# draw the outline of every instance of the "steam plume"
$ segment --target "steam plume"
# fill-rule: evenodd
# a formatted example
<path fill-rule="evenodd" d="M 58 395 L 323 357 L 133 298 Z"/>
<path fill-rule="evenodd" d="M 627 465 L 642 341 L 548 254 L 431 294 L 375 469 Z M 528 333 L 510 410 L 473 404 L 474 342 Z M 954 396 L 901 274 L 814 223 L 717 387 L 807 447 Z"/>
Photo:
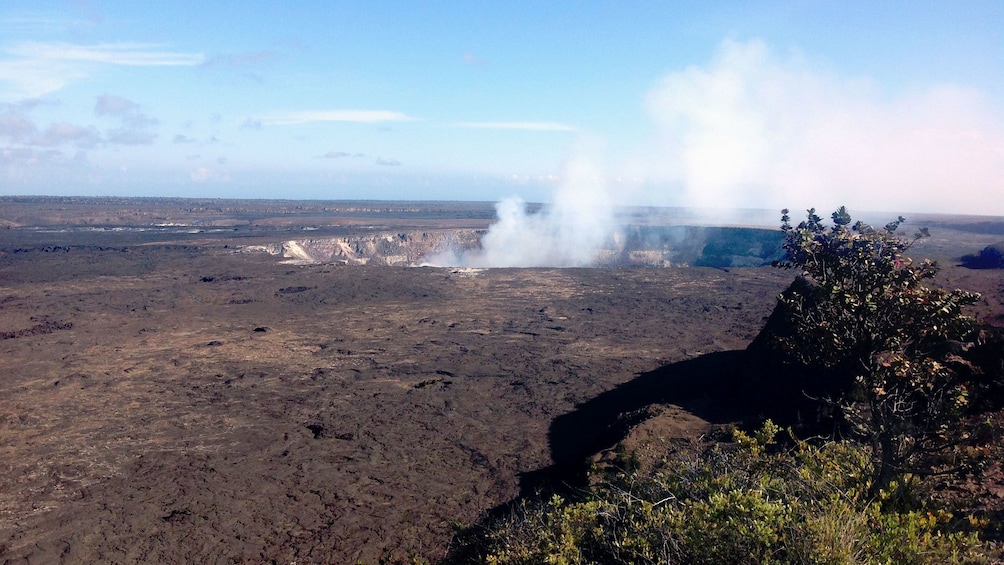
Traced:
<path fill-rule="evenodd" d="M 565 267 L 588 266 L 592 264 L 600 247 L 612 236 L 615 226 L 610 195 L 599 171 L 591 161 L 584 157 L 577 157 L 566 163 L 564 179 L 555 193 L 551 204 L 535 214 L 528 213 L 522 198 L 514 197 L 501 201 L 496 205 L 497 219 L 482 239 L 482 248 L 461 253 L 448 252 L 430 259 L 430 265 L 477 267 Z"/>
<path fill-rule="evenodd" d="M 648 153 L 634 164 L 631 174 L 671 188 L 671 205 L 728 208 L 746 207 L 798 209 L 813 206 L 826 210 L 844 204 L 853 209 L 873 211 L 1004 214 L 1004 122 L 988 96 L 976 88 L 953 84 L 937 84 L 895 95 L 884 92 L 872 80 L 845 77 L 811 68 L 801 56 L 778 57 L 762 41 L 725 41 L 710 64 L 674 72 L 662 79 L 647 95 L 647 108 L 660 133 Z"/>

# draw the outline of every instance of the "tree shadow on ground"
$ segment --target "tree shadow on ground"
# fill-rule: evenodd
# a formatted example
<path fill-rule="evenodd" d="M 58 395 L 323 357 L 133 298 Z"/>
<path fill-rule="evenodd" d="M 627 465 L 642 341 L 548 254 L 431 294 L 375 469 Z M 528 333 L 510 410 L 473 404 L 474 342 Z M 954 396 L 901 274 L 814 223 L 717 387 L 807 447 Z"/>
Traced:
<path fill-rule="evenodd" d="M 783 426 L 799 424 L 807 406 L 811 404 L 800 390 L 773 378 L 782 365 L 765 365 L 756 347 L 747 349 L 711 353 L 646 372 L 577 406 L 573 410 L 554 419 L 550 426 L 548 436 L 552 462 L 551 466 L 521 474 L 519 496 L 487 511 L 477 525 L 457 532 L 450 555 L 443 561 L 443 565 L 473 562 L 479 547 L 477 533 L 487 525 L 514 514 L 523 501 L 546 499 L 551 494 L 577 496 L 587 489 L 588 462 L 592 456 L 614 446 L 624 439 L 632 429 L 650 416 L 649 407 L 655 404 L 673 404 L 712 425 L 733 424 L 746 428 L 757 425 L 768 418 Z"/>
<path fill-rule="evenodd" d="M 804 436 L 834 434 L 834 422 L 824 405 L 812 398 L 832 398 L 840 379 L 820 373 L 808 382 L 804 378 L 805 367 L 790 363 L 774 354 L 768 338 L 760 336 L 746 349 L 711 353 L 657 368 L 579 405 L 573 410 L 554 419 L 548 429 L 552 466 L 520 475 L 521 495 L 526 496 L 548 491 L 560 491 L 585 487 L 587 461 L 594 455 L 615 445 L 625 438 L 632 428 L 649 417 L 648 407 L 654 404 L 669 404 L 677 406 L 712 425 L 735 424 L 746 429 L 758 426 L 767 418 L 784 427 L 791 427 Z"/>
<path fill-rule="evenodd" d="M 549 430 L 549 443 L 553 465 L 521 475 L 521 494 L 527 496 L 546 491 L 563 490 L 584 485 L 587 460 L 592 456 L 615 445 L 625 438 L 630 429 L 647 418 L 646 408 L 653 404 L 673 404 L 712 424 L 743 423 L 757 415 L 752 404 L 744 400 L 745 394 L 735 388 L 736 377 L 746 356 L 745 349 L 706 354 L 696 358 L 675 363 L 644 373 L 617 387 L 579 405 L 573 410 L 554 419 Z"/>
<path fill-rule="evenodd" d="M 745 357 L 745 350 L 714 353 L 668 365 L 642 374 L 577 406 L 573 410 L 554 419 L 550 425 L 548 437 L 552 461 L 551 466 L 520 474 L 520 495 L 487 511 L 475 526 L 459 531 L 453 542 L 450 554 L 442 561 L 442 565 L 451 565 L 477 561 L 478 533 L 483 527 L 513 514 L 522 501 L 543 498 L 554 493 L 573 495 L 586 487 L 587 462 L 591 456 L 620 442 L 632 428 L 647 418 L 646 408 L 653 404 L 673 404 L 710 423 L 728 423 L 743 419 L 744 411 L 739 409 L 728 390 Z"/>

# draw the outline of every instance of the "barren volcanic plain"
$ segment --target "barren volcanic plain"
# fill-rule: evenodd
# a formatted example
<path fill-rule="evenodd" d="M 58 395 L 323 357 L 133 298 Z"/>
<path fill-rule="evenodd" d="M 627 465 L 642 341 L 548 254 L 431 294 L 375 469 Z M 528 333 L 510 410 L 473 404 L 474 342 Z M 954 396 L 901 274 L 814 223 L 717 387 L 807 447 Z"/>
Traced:
<path fill-rule="evenodd" d="M 715 355 L 742 350 L 755 337 L 794 273 L 769 267 L 699 267 L 668 259 L 663 267 L 488 269 L 400 266 L 421 263 L 421 254 L 451 237 L 469 247 L 493 220 L 493 208 L 485 203 L 324 202 L 24 197 L 0 200 L 0 562 L 347 563 L 413 550 L 433 558 L 445 554 L 456 524 L 467 524 L 525 491 L 548 469 L 574 464 L 610 447 L 612 421 L 588 421 L 571 429 L 554 423 L 611 390 L 673 366 L 679 372 Z M 1004 325 L 1004 277 L 1001 270 L 969 270 L 958 265 L 960 257 L 1004 240 L 1004 218 L 910 218 L 908 229 L 927 224 L 933 236 L 915 247 L 915 256 L 939 259 L 944 268 L 937 283 L 984 293 L 974 313 L 991 324 Z M 662 433 L 687 439 L 704 431 L 708 417 L 679 407 Z M 654 396 L 598 414 L 644 411 Z M 324 248 L 324 261 L 310 254 Z"/>

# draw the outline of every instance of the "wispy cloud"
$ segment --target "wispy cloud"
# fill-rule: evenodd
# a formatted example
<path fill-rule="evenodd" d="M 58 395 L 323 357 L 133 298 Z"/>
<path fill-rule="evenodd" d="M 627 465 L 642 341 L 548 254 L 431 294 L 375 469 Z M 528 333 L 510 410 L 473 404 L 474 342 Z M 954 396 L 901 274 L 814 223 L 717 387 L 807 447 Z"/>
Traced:
<path fill-rule="evenodd" d="M 229 171 L 223 166 L 216 167 L 212 168 L 204 166 L 200 166 L 190 171 L 189 175 L 191 180 L 195 183 L 230 183 L 230 178 Z"/>
<path fill-rule="evenodd" d="M 105 143 L 120 145 L 142 145 L 151 143 L 158 135 L 150 129 L 159 123 L 157 119 L 133 111 L 139 106 L 125 99 L 107 95 L 99 97 L 94 111 L 100 115 L 111 115 L 121 122 L 120 127 L 109 130 L 103 138 L 95 126 L 83 126 L 65 122 L 53 123 L 41 130 L 28 114 L 17 106 L 8 106 L 7 110 L 0 113 L 0 139 L 6 138 L 11 142 L 27 147 L 53 147 L 71 144 L 81 149 L 92 148 Z"/>
<path fill-rule="evenodd" d="M 13 61 L 0 61 L 0 100 L 21 100 L 37 98 L 49 93 L 57 91 L 72 82 L 85 78 L 88 74 L 83 70 L 58 61 L 44 60 L 15 60 Z"/>
<path fill-rule="evenodd" d="M 566 124 L 555 122 L 523 121 L 513 121 L 511 122 L 461 122 L 453 124 L 457 127 L 484 129 L 518 130 L 537 131 L 570 132 L 579 131 L 579 128 Z"/>
<path fill-rule="evenodd" d="M 375 160 L 375 164 L 385 166 L 399 166 L 403 164 L 397 159 L 392 157 L 389 158 L 379 157 Z"/>
<path fill-rule="evenodd" d="M 150 130 L 159 124 L 159 120 L 155 118 L 139 112 L 140 105 L 128 99 L 108 94 L 104 94 L 97 97 L 94 109 L 96 115 L 106 117 L 113 117 L 119 120 L 122 125 L 118 128 L 109 130 L 106 135 L 106 140 L 110 143 L 120 145 L 143 145 L 150 144 L 158 135 Z"/>
<path fill-rule="evenodd" d="M 46 42 L 28 41 L 13 44 L 1 49 L 6 56 L 0 62 L 0 99 L 16 100 L 38 97 L 60 90 L 68 84 L 89 76 L 89 65 L 100 64 L 140 67 L 193 66 L 202 63 L 204 56 L 200 53 L 187 53 L 162 50 L 159 45 L 142 43 L 105 43 L 94 45 L 79 45 L 62 42 Z"/>
<path fill-rule="evenodd" d="M 58 13 L 37 13 L 9 16 L 0 18 L 0 34 L 8 36 L 18 34 L 25 36 L 32 36 L 49 35 L 68 31 L 89 30 L 103 22 L 100 15 L 91 13 L 79 15 L 82 17 L 75 17 L 68 14 Z"/>
<path fill-rule="evenodd" d="M 250 81 L 254 83 L 262 84 L 266 81 L 263 76 L 259 74 L 258 70 L 267 67 L 277 56 L 276 51 L 266 50 L 249 52 L 233 53 L 225 53 L 207 56 L 199 66 L 205 71 Z"/>
<path fill-rule="evenodd" d="M 131 111 L 137 107 L 136 103 L 126 99 L 111 95 L 105 94 L 97 97 L 94 113 L 100 116 L 107 115 L 121 115 Z"/>
<path fill-rule="evenodd" d="M 318 122 L 344 122 L 367 123 L 397 122 L 414 121 L 418 119 L 400 112 L 384 110 L 322 110 L 320 111 L 306 111 L 286 112 L 263 118 L 260 122 L 266 125 L 295 125 Z"/>
<path fill-rule="evenodd" d="M 263 64 L 273 60 L 276 56 L 275 51 L 265 50 L 251 52 L 223 54 L 212 55 L 204 59 L 201 64 L 205 66 L 219 66 L 237 68 L 241 68 Z"/>
<path fill-rule="evenodd" d="M 79 147 L 93 147 L 100 142 L 100 136 L 94 127 L 87 127 L 66 123 L 57 123 L 51 125 L 39 136 L 34 140 L 35 144 L 43 146 L 56 146 L 65 143 L 73 143 Z"/>
<path fill-rule="evenodd" d="M 95 45 L 78 45 L 61 42 L 33 42 L 29 41 L 16 44 L 6 50 L 9 54 L 28 59 L 95 62 L 108 64 L 130 66 L 191 66 L 200 64 L 206 59 L 202 53 L 187 53 L 158 50 L 159 45 L 143 43 L 103 43 Z"/>
<path fill-rule="evenodd" d="M 136 113 L 130 113 L 122 116 L 122 122 L 124 126 L 134 129 L 144 129 L 159 125 L 159 120 L 146 114 Z"/>
<path fill-rule="evenodd" d="M 353 157 L 365 157 L 365 154 L 359 153 L 351 153 L 340 151 L 330 151 L 320 156 L 328 159 L 337 159 Z"/>
<path fill-rule="evenodd" d="M 37 133 L 37 127 L 33 121 L 22 111 L 14 109 L 10 109 L 0 114 L 0 137 L 5 137 L 15 142 L 21 142 L 33 136 Z"/>
<path fill-rule="evenodd" d="M 152 143 L 157 136 L 157 134 L 149 130 L 124 127 L 112 130 L 107 133 L 107 139 L 109 143 L 120 145 L 146 145 Z"/>
<path fill-rule="evenodd" d="M 102 141 L 97 130 L 91 126 L 81 126 L 64 122 L 52 124 L 42 130 L 21 110 L 12 108 L 0 114 L 0 138 L 6 138 L 11 142 L 25 146 L 53 147 L 65 144 L 73 144 L 80 148 L 92 148 Z"/>
<path fill-rule="evenodd" d="M 71 157 L 61 150 L 55 149 L 9 148 L 1 148 L 0 153 L 0 166 L 11 167 L 22 172 L 29 170 L 44 170 L 51 174 L 54 170 L 77 166 L 86 162 L 87 158 L 86 153 L 82 151 L 78 151 Z"/>

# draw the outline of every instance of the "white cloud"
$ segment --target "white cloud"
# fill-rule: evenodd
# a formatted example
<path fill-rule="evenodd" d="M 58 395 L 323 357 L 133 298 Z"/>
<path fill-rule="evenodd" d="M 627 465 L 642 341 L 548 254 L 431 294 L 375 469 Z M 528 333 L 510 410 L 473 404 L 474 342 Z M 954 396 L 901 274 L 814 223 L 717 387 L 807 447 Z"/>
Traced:
<path fill-rule="evenodd" d="M 267 125 L 296 125 L 317 122 L 344 122 L 371 123 L 413 121 L 418 119 L 400 112 L 384 110 L 323 110 L 319 111 L 308 111 L 286 112 L 261 119 L 261 123 Z"/>
<path fill-rule="evenodd" d="M 159 45 L 143 43 L 103 43 L 95 45 L 78 45 L 61 42 L 34 42 L 30 41 L 16 44 L 5 50 L 10 54 L 28 59 L 40 60 L 84 61 L 129 66 L 194 66 L 202 63 L 206 57 L 200 53 L 187 53 L 156 50 Z"/>
<path fill-rule="evenodd" d="M 94 18 L 95 14 L 80 14 L 84 17 L 74 17 L 70 14 L 60 13 L 36 13 L 4 17 L 0 18 L 0 35 L 11 36 L 15 34 L 33 36 L 51 35 L 71 31 L 89 30 L 99 23 L 100 16 Z M 75 2 L 78 6 L 82 3 Z"/>
<path fill-rule="evenodd" d="M 100 142 L 100 136 L 95 128 L 91 127 L 85 127 L 67 123 L 57 123 L 49 126 L 40 136 L 33 140 L 35 144 L 42 146 L 56 146 L 65 143 L 73 143 L 80 147 L 93 147 Z"/>
<path fill-rule="evenodd" d="M 486 129 L 523 130 L 536 131 L 574 132 L 580 129 L 570 125 L 554 122 L 518 121 L 512 122 L 462 122 L 454 124 L 456 127 Z"/>
<path fill-rule="evenodd" d="M 983 92 L 965 86 L 942 84 L 898 96 L 886 96 L 870 81 L 836 75 L 810 68 L 800 57 L 777 57 L 763 42 L 724 42 L 711 64 L 691 67 L 668 75 L 647 95 L 648 109 L 660 132 L 653 152 L 641 159 L 631 171 L 677 188 L 675 204 L 709 207 L 805 208 L 811 206 L 826 210 L 845 203 L 852 210 L 965 213 L 1004 215 L 1004 125 L 1000 111 Z"/>
<path fill-rule="evenodd" d="M 205 182 L 209 181 L 212 177 L 212 172 L 206 167 L 201 166 L 194 169 L 190 172 L 190 179 L 194 182 Z"/>
<path fill-rule="evenodd" d="M 201 64 L 205 57 L 198 53 L 187 53 L 157 50 L 158 45 L 139 43 L 112 43 L 93 45 L 78 45 L 61 42 L 20 42 L 2 49 L 12 59 L 0 61 L 0 85 L 7 83 L 0 91 L 0 99 L 15 100 L 39 97 L 60 90 L 68 84 L 88 77 L 88 64 L 105 64 L 125 66 L 191 66 Z"/>
<path fill-rule="evenodd" d="M 38 128 L 32 120 L 23 112 L 11 109 L 0 114 L 0 137 L 7 137 L 14 141 L 19 142 L 27 139 L 36 134 Z"/>
<path fill-rule="evenodd" d="M 15 143 L 27 146 L 53 147 L 65 144 L 72 144 L 82 148 L 91 148 L 100 143 L 101 138 L 97 130 L 93 127 L 88 127 L 62 122 L 51 124 L 41 132 L 37 125 L 23 112 L 17 109 L 10 108 L 0 114 L 0 138 L 6 138 Z"/>
<path fill-rule="evenodd" d="M 321 156 L 321 157 L 329 159 L 356 158 L 366 157 L 366 155 L 362 153 L 350 153 L 342 151 L 337 151 L 331 150 Z"/>
<path fill-rule="evenodd" d="M 229 172 L 224 167 L 212 168 L 200 166 L 190 171 L 189 176 L 190 180 L 195 183 L 226 183 L 230 182 Z"/>
<path fill-rule="evenodd" d="M 57 61 L 43 60 L 16 60 L 14 61 L 0 61 L 0 100 L 13 101 L 37 98 L 59 90 L 71 82 L 85 78 L 88 74 L 82 69 L 76 68 Z"/>
<path fill-rule="evenodd" d="M 107 132 L 107 141 L 112 144 L 125 145 L 146 145 L 151 143 L 158 135 L 149 129 L 159 125 L 159 120 L 148 115 L 137 112 L 139 105 L 128 99 L 106 94 L 97 97 L 94 111 L 97 116 L 114 116 L 121 121 L 121 127 L 111 130 Z M 178 142 L 176 137 L 174 142 Z"/>

